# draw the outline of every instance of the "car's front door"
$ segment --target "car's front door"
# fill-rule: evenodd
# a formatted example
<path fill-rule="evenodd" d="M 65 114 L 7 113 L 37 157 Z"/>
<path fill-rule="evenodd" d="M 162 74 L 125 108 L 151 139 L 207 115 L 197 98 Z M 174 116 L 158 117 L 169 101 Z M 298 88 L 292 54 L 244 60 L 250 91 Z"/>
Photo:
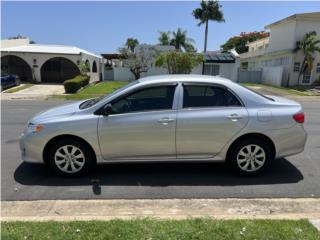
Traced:
<path fill-rule="evenodd" d="M 112 113 L 107 116 L 100 116 L 98 126 L 98 134 L 99 142 L 103 158 L 107 160 L 135 159 L 136 160 L 164 158 L 176 158 L 175 139 L 175 134 L 177 111 L 177 105 L 173 99 L 177 99 L 175 92 L 176 84 L 153 86 L 137 90 L 125 96 L 118 98 L 111 102 L 112 108 Z"/>
<path fill-rule="evenodd" d="M 177 154 L 178 158 L 211 158 L 215 155 L 220 152 L 224 145 L 245 126 L 248 120 L 248 114 L 246 109 L 235 95 L 223 86 L 190 84 L 183 84 L 183 96 L 181 96 L 183 103 L 178 112 L 178 118 L 176 134 Z"/>

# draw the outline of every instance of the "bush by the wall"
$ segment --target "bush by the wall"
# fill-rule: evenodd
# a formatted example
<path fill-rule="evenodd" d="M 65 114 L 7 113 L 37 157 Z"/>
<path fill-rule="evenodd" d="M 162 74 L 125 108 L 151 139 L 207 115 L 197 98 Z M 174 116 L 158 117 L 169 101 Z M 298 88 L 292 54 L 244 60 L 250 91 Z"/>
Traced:
<path fill-rule="evenodd" d="M 75 78 L 64 81 L 63 83 L 65 90 L 66 93 L 75 93 L 81 88 L 89 84 L 90 78 L 89 76 L 85 75 L 79 75 L 75 77 Z"/>

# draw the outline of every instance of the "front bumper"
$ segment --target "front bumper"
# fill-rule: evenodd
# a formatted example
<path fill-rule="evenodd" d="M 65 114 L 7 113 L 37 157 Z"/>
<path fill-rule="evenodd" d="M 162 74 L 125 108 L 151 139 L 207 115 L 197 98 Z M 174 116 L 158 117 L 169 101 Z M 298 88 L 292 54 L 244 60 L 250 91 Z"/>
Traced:
<path fill-rule="evenodd" d="M 24 162 L 37 163 L 44 163 L 43 160 L 43 150 L 45 145 L 45 141 L 43 137 L 39 134 L 30 133 L 28 134 L 22 134 L 20 139 L 20 143 L 21 157 Z"/>

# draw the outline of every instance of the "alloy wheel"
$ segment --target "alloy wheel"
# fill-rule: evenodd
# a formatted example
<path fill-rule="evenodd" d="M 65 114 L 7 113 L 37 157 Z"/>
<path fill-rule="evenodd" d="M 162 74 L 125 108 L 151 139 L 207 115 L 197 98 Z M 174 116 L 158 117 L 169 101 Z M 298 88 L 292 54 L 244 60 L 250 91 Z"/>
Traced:
<path fill-rule="evenodd" d="M 266 154 L 263 148 L 258 145 L 254 144 L 249 144 L 251 145 L 247 145 L 240 149 L 240 150 L 237 155 L 237 163 L 239 167 L 240 168 L 244 171 L 249 172 L 254 172 L 260 169 L 265 164 L 266 160 Z"/>
<path fill-rule="evenodd" d="M 77 147 L 72 145 L 67 145 L 60 147 L 55 153 L 54 160 L 56 166 L 62 171 L 66 173 L 75 173 L 80 171 L 83 167 L 85 163 L 85 156 L 80 148 Z"/>

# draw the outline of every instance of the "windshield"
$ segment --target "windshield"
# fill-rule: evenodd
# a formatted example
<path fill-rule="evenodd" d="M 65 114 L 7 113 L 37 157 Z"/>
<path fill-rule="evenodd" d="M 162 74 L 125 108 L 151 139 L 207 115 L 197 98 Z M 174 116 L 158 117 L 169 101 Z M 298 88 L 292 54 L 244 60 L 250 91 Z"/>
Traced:
<path fill-rule="evenodd" d="M 81 103 L 79 106 L 80 109 L 85 109 L 93 106 L 99 102 L 103 99 L 110 97 L 130 87 L 138 83 L 140 81 L 134 81 L 116 90 L 110 94 L 96 98 L 87 100 Z"/>

